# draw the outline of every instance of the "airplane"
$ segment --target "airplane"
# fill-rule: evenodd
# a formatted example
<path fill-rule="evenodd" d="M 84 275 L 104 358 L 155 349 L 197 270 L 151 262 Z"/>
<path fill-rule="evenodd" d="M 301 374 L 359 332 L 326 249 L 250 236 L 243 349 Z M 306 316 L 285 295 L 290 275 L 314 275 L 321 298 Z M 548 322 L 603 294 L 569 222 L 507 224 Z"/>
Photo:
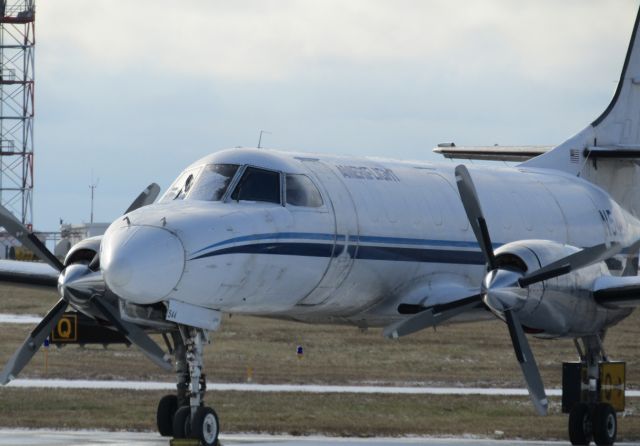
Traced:
<path fill-rule="evenodd" d="M 161 435 L 196 439 L 205 445 L 216 445 L 220 428 L 216 411 L 204 403 L 206 384 L 203 368 L 203 347 L 220 327 L 223 314 L 243 314 L 313 323 L 381 327 L 386 338 L 401 337 L 440 324 L 500 318 L 506 325 L 534 407 L 539 414 L 546 414 L 549 402 L 526 334 L 545 339 L 573 338 L 580 359 L 564 365 L 562 401 L 572 445 L 613 445 L 617 436 L 617 412 L 624 410 L 625 364 L 608 359 L 603 346 L 606 330 L 630 315 L 640 301 L 639 251 L 640 247 L 640 171 L 640 59 L 639 10 L 615 95 L 603 113 L 576 135 L 550 150 L 509 149 L 463 150 L 463 156 L 487 159 L 526 159 L 514 166 L 468 166 L 252 149 L 227 149 L 208 155 L 187 167 L 156 202 L 159 187 L 152 185 L 101 235 L 73 246 L 62 263 L 6 209 L 0 209 L 0 225 L 45 262 L 27 267 L 4 261 L 0 265 L 0 280 L 57 287 L 60 298 L 1 371 L 0 382 L 5 384 L 18 375 L 69 308 L 120 334 L 162 368 L 176 370 L 177 394 L 164 396 L 157 406 L 157 426 Z M 150 336 L 161 332 L 167 345 L 165 351 Z M 442 146 L 437 151 L 455 158 L 455 147 Z"/>

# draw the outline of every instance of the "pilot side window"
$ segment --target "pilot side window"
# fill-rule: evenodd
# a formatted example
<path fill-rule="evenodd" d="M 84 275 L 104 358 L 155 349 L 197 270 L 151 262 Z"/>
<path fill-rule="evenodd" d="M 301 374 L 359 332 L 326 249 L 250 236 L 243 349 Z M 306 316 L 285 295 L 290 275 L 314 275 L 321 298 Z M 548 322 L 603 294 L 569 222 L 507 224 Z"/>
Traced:
<path fill-rule="evenodd" d="M 248 167 L 245 171 L 240 181 L 231 196 L 233 200 L 255 201 L 264 202 L 280 203 L 280 178 L 278 172 L 271 171 L 252 167 Z"/>
<path fill-rule="evenodd" d="M 316 208 L 323 206 L 323 201 L 319 191 L 310 179 L 306 175 L 298 174 L 286 174 L 286 203 L 290 205 L 297 206 L 312 207 Z"/>

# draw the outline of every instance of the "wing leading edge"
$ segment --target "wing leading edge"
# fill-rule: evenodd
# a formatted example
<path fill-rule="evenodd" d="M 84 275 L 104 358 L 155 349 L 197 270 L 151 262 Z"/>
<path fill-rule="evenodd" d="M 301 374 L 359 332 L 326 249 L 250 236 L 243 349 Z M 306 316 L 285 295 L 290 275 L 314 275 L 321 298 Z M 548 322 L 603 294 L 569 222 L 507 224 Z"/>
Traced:
<path fill-rule="evenodd" d="M 640 276 L 628 276 L 624 277 L 608 276 L 599 277 L 594 283 L 593 288 L 593 295 L 595 300 L 602 306 L 616 308 L 632 308 L 640 305 Z"/>
<path fill-rule="evenodd" d="M 31 286 L 40 286 L 54 289 L 57 287 L 59 272 L 49 265 L 45 263 L 10 260 L 0 260 L 0 282 L 10 283 Z"/>

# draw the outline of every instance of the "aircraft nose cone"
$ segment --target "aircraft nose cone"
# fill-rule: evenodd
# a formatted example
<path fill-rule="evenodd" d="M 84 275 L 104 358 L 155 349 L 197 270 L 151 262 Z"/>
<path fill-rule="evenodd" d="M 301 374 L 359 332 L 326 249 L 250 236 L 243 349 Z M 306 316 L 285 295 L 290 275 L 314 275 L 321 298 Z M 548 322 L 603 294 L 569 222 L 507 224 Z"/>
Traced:
<path fill-rule="evenodd" d="M 519 286 L 518 279 L 523 276 L 518 272 L 505 269 L 496 269 L 488 273 L 485 277 L 483 284 L 484 301 L 487 306 L 496 312 L 502 312 L 506 310 L 516 310 L 522 307 L 525 303 L 527 296 L 527 290 Z"/>
<path fill-rule="evenodd" d="M 110 289 L 124 300 L 139 304 L 148 304 L 158 302 L 168 295 L 177 285 L 183 273 L 185 260 L 185 252 L 182 244 L 178 237 L 165 229 L 149 226 L 122 226 L 109 228 L 102 239 L 100 263 L 105 282 Z"/>

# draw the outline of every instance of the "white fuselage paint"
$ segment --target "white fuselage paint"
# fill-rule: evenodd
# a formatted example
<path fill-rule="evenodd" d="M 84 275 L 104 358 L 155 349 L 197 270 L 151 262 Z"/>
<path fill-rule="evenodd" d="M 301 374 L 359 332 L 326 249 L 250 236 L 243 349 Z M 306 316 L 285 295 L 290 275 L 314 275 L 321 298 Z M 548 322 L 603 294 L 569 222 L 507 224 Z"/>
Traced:
<path fill-rule="evenodd" d="M 184 269 L 176 287 L 156 300 L 173 299 L 226 312 L 291 318 L 299 320 L 357 324 L 361 326 L 383 326 L 398 320 L 397 305 L 403 303 L 430 305 L 441 303 L 451 288 L 478 290 L 486 271 L 484 261 L 459 198 L 454 176 L 454 165 L 289 153 L 249 149 L 235 149 L 214 153 L 189 167 L 207 164 L 229 164 L 250 165 L 286 173 L 306 173 L 321 191 L 324 203 L 319 209 L 259 202 L 174 200 L 141 208 L 114 222 L 105 236 L 119 228 L 146 226 L 161 227 L 179 237 L 184 249 Z M 518 240 L 549 240 L 582 248 L 613 240 L 628 246 L 640 237 L 639 222 L 614 202 L 603 190 L 581 179 L 554 170 L 469 166 L 495 247 Z M 629 313 L 590 306 L 588 310 L 598 312 L 589 319 L 611 325 Z M 463 316 L 470 319 L 486 317 L 485 311 Z"/>

